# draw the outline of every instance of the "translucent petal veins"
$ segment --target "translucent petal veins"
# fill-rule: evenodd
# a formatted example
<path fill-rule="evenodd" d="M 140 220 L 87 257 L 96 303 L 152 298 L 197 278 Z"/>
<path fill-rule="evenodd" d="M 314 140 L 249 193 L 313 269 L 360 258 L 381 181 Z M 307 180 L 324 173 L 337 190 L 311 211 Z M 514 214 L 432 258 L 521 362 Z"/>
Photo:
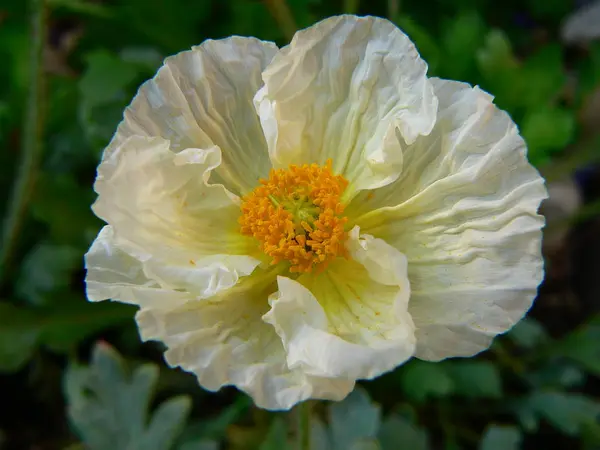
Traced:
<path fill-rule="evenodd" d="M 340 199 L 349 182 L 343 177 L 332 173 L 331 160 L 327 160 L 325 167 L 316 164 L 292 165 L 287 169 L 272 169 L 268 180 L 261 179 L 258 187 L 242 199 L 240 223 L 242 234 L 255 237 L 259 241 L 262 251 L 273 259 L 270 263 L 289 262 L 291 272 L 310 272 L 314 269 L 320 271 L 338 256 L 348 257 L 345 247 L 347 236 L 345 229 L 347 218 L 343 216 L 344 207 Z"/>

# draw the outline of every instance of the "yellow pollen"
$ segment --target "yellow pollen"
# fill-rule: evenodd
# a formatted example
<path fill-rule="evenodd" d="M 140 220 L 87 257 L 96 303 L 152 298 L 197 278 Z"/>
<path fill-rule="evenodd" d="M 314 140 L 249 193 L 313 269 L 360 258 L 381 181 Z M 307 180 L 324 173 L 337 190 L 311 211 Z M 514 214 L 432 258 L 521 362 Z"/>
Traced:
<path fill-rule="evenodd" d="M 345 245 L 347 234 L 344 228 L 348 218 L 342 216 L 345 207 L 339 200 L 349 182 L 343 177 L 332 173 L 331 160 L 327 160 L 325 167 L 315 164 L 298 166 L 293 164 L 287 169 L 272 169 L 268 180 L 260 179 L 260 185 L 242 199 L 240 223 L 242 234 L 255 237 L 259 242 L 263 252 L 272 258 L 272 265 L 286 260 L 290 265 L 290 272 L 310 272 L 314 269 L 320 271 L 338 256 L 348 257 Z"/>

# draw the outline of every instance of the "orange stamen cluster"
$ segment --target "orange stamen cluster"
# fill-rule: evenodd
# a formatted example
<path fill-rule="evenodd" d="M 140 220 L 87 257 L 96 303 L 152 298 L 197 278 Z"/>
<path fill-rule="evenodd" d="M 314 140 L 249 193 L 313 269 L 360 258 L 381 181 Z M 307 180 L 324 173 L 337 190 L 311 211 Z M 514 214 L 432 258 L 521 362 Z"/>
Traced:
<path fill-rule="evenodd" d="M 289 272 L 310 272 L 314 269 L 321 271 L 334 259 L 339 256 L 347 257 L 345 246 L 347 234 L 344 228 L 348 218 L 342 216 L 344 209 L 340 199 L 348 183 L 344 177 L 332 174 L 331 163 L 329 159 L 324 167 L 316 164 L 298 166 L 292 165 L 287 169 L 272 169 L 268 180 L 260 179 L 260 185 L 242 199 L 242 214 L 239 220 L 242 234 L 255 237 L 259 241 L 262 251 L 272 258 L 272 265 L 286 260 L 291 264 Z"/>

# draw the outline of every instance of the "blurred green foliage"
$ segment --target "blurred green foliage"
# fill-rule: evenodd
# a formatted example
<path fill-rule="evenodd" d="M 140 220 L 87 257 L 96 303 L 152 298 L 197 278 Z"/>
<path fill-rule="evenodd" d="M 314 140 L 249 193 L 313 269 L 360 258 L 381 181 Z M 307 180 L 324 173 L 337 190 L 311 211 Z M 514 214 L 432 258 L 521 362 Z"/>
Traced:
<path fill-rule="evenodd" d="M 261 0 L 47 0 L 47 32 L 44 55 L 46 101 L 41 111 L 45 120 L 42 163 L 35 170 L 35 189 L 26 199 L 28 212 L 18 233 L 11 265 L 2 284 L 0 307 L 0 448 L 92 449 L 214 450 L 218 448 L 274 450 L 292 446 L 294 413 L 269 413 L 255 409 L 245 395 L 229 390 L 213 395 L 200 390 L 192 376 L 164 368 L 158 344 L 140 344 L 132 318 L 135 308 L 113 303 L 89 304 L 84 295 L 82 257 L 102 224 L 90 211 L 96 165 L 139 84 L 153 75 L 165 57 L 211 38 L 248 34 L 286 45 L 286 28 Z M 353 392 L 342 404 L 313 404 L 311 444 L 317 450 L 376 449 L 455 449 L 508 450 L 526 448 L 600 448 L 599 402 L 600 352 L 600 318 L 581 317 L 579 326 L 559 333 L 543 320 L 526 319 L 494 343 L 491 350 L 473 359 L 429 363 L 415 360 Z M 430 75 L 467 81 L 491 93 L 519 125 L 528 144 L 530 160 L 541 169 L 562 160 L 566 148 L 578 147 L 587 131 L 581 117 L 592 92 L 600 87 L 600 43 L 573 50 L 559 43 L 559 26 L 574 5 L 568 0 L 439 0 L 434 2 L 381 0 L 354 2 L 315 0 L 286 0 L 298 28 L 304 27 L 354 4 L 362 14 L 387 15 L 409 34 L 430 66 Z M 32 2 L 5 0 L 0 6 L 0 148 L 1 211 L 5 211 L 22 150 L 26 98 L 32 82 L 30 75 L 32 38 L 29 23 Z M 93 345 L 100 338 L 118 347 L 123 357 L 106 344 Z M 161 402 L 157 408 L 152 400 L 154 393 Z"/>

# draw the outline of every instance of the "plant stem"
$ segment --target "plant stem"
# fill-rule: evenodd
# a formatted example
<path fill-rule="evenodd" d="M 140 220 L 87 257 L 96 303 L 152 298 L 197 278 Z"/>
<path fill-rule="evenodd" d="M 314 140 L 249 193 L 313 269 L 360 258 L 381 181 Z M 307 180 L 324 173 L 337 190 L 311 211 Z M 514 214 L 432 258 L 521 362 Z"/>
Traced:
<path fill-rule="evenodd" d="M 2 238 L 2 244 L 0 248 L 0 284 L 5 277 L 20 230 L 28 209 L 28 204 L 31 198 L 42 153 L 42 141 L 44 126 L 44 115 L 45 81 L 43 64 L 44 46 L 46 38 L 46 0 L 32 0 L 31 37 L 31 51 L 29 65 L 30 87 L 23 129 L 23 143 L 21 160 L 4 222 Z"/>
<path fill-rule="evenodd" d="M 298 405 L 298 436 L 299 450 L 310 450 L 311 444 L 311 401 L 305 401 Z"/>
<path fill-rule="evenodd" d="M 271 14 L 277 23 L 280 29 L 288 40 L 291 40 L 298 28 L 292 13 L 288 5 L 285 0 L 264 0 L 265 3 Z"/>

